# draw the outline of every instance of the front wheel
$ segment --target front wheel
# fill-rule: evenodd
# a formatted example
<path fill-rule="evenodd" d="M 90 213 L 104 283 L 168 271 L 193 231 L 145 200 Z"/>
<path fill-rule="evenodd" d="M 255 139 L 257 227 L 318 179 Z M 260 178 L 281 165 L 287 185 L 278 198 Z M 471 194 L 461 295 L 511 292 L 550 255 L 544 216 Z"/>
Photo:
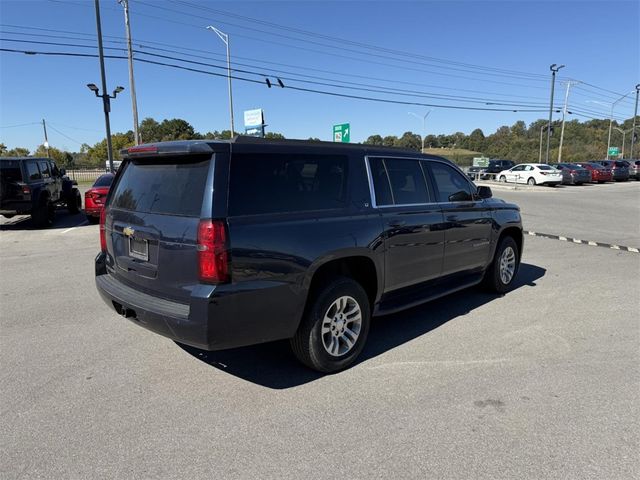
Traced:
<path fill-rule="evenodd" d="M 499 182 L 504 183 L 506 183 L 506 178 L 503 174 L 503 176 L 500 176 L 499 181 Z"/>
<path fill-rule="evenodd" d="M 507 236 L 502 239 L 497 248 L 492 262 L 485 273 L 483 284 L 487 290 L 498 293 L 505 293 L 511 289 L 514 280 L 519 268 L 520 259 L 518 245 L 512 236 Z"/>
<path fill-rule="evenodd" d="M 349 278 L 339 276 L 311 295 L 303 318 L 297 332 L 290 342 L 295 356 L 305 365 L 315 370 L 325 373 L 335 372 L 346 368 L 353 363 L 364 348 L 370 325 L 370 304 L 366 293 L 360 284 Z"/>

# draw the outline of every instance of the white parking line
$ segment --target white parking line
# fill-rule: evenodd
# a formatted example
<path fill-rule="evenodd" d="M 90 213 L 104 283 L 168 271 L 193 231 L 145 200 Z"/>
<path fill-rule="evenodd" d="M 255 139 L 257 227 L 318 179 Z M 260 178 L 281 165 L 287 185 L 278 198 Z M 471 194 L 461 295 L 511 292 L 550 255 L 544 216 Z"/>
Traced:
<path fill-rule="evenodd" d="M 86 220 L 80 224 L 73 227 L 67 229 L 59 233 L 61 234 L 65 234 L 77 228 L 88 224 L 89 223 L 88 220 Z"/>

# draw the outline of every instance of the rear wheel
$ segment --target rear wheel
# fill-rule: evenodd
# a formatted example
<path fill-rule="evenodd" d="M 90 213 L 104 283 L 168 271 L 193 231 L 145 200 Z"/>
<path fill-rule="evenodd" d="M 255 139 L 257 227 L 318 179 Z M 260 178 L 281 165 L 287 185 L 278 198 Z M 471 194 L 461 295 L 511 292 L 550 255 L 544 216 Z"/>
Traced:
<path fill-rule="evenodd" d="M 485 273 L 483 281 L 483 285 L 487 290 L 498 293 L 504 293 L 511 289 L 514 280 L 518 270 L 520 261 L 519 254 L 519 250 L 516 242 L 512 236 L 504 236 L 500 242 L 496 250 L 493 261 Z"/>
<path fill-rule="evenodd" d="M 67 202 L 67 207 L 70 214 L 78 214 L 80 211 L 82 203 L 80 192 L 77 189 L 73 189 Z"/>
<path fill-rule="evenodd" d="M 352 364 L 364 348 L 370 325 L 370 307 L 367 295 L 361 285 L 350 278 L 337 277 L 312 295 L 298 330 L 291 340 L 292 349 L 296 357 L 309 368 L 325 373 L 337 372 Z"/>
<path fill-rule="evenodd" d="M 528 185 L 535 186 L 536 184 L 536 180 L 532 177 L 530 177 L 527 182 Z"/>
<path fill-rule="evenodd" d="M 31 216 L 33 222 L 35 226 L 39 228 L 43 228 L 51 226 L 53 222 L 55 214 L 55 207 L 52 202 L 50 202 L 48 198 L 42 198 L 37 207 L 33 212 Z"/>

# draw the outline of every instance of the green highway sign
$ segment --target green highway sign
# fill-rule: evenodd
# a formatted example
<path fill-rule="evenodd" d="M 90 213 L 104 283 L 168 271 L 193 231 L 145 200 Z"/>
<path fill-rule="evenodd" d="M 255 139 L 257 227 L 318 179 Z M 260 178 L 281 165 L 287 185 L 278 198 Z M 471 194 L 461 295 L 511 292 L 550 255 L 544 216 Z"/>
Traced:
<path fill-rule="evenodd" d="M 609 147 L 608 151 L 608 155 L 611 156 L 618 156 L 619 154 L 619 147 Z"/>
<path fill-rule="evenodd" d="M 344 124 L 333 125 L 333 136 L 334 142 L 350 143 L 350 126 L 349 122 Z"/>

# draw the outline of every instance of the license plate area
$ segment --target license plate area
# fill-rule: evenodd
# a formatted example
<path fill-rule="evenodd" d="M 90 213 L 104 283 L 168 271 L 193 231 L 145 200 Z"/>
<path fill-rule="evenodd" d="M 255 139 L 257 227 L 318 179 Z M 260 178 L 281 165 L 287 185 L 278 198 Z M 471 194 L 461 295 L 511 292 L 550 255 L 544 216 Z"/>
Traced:
<path fill-rule="evenodd" d="M 144 239 L 140 239 L 133 237 L 128 237 L 129 251 L 129 256 L 140 260 L 147 261 L 149 260 L 148 245 L 148 241 Z"/>

